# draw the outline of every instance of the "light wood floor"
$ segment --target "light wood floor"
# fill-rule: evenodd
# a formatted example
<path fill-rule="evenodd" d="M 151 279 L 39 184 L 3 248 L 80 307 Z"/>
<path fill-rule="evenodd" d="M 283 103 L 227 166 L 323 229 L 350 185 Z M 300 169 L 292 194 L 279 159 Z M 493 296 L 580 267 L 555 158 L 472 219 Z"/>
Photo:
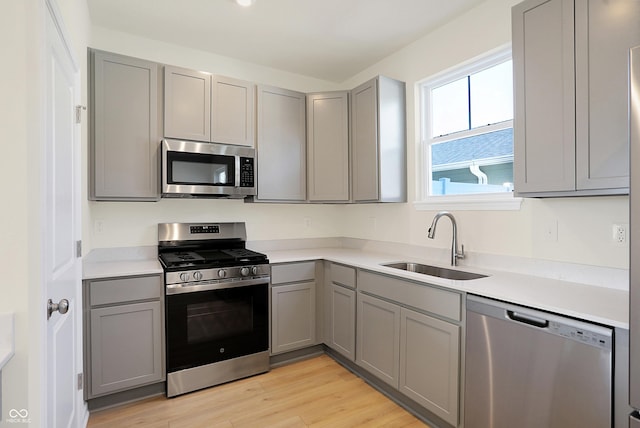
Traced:
<path fill-rule="evenodd" d="M 164 428 L 227 427 L 389 427 L 426 427 L 423 423 L 326 355 L 323 355 L 272 370 L 268 373 L 172 398 L 156 397 L 120 407 L 91 413 L 88 428 L 119 427 Z"/>

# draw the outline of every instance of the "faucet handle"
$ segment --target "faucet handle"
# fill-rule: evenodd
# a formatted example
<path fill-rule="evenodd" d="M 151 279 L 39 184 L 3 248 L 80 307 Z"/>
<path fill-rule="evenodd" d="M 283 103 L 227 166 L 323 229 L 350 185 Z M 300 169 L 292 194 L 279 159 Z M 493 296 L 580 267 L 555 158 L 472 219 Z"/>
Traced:
<path fill-rule="evenodd" d="M 464 245 L 465 244 L 461 244 L 461 249 L 460 253 L 457 253 L 456 251 L 456 258 L 459 259 L 463 259 L 465 258 Z"/>

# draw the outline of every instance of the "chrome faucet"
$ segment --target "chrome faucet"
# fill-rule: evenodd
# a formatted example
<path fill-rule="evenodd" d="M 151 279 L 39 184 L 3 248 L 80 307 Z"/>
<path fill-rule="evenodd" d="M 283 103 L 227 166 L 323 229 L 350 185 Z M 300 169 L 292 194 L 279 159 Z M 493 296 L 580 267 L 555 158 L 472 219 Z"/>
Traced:
<path fill-rule="evenodd" d="M 461 246 L 462 250 L 458 253 L 457 242 L 457 224 L 455 219 L 453 215 L 446 211 L 442 211 L 437 213 L 433 220 L 431 225 L 428 230 L 428 238 L 434 239 L 436 230 L 436 226 L 440 218 L 444 216 L 448 217 L 451 221 L 453 229 L 452 234 L 451 261 L 451 266 L 457 266 L 457 259 L 464 259 L 464 245 Z"/>

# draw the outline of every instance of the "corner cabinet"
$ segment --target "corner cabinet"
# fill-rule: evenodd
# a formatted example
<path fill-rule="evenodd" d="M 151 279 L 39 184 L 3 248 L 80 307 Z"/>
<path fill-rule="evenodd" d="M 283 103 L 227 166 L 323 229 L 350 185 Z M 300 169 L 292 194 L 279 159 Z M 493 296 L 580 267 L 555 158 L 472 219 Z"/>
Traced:
<path fill-rule="evenodd" d="M 257 195 L 253 200 L 260 201 L 291 202 L 304 202 L 306 198 L 306 119 L 305 106 L 306 94 L 279 88 L 259 85 L 257 99 Z"/>
<path fill-rule="evenodd" d="M 632 0 L 598 1 L 548 0 L 528 0 L 512 8 L 515 103 L 514 132 L 514 171 L 516 192 L 523 196 L 558 196 L 616 194 L 627 194 L 629 185 L 628 108 L 628 54 L 629 48 L 640 44 L 640 2 Z"/>
<path fill-rule="evenodd" d="M 325 344 L 351 361 L 355 361 L 356 357 L 356 272 L 354 268 L 334 263 L 327 262 L 329 266 L 328 280 L 325 287 L 325 332 L 324 336 Z"/>
<path fill-rule="evenodd" d="M 278 265 L 273 265 L 271 269 L 271 355 L 316 345 L 316 299 L 315 262 L 304 262 Z"/>
<path fill-rule="evenodd" d="M 164 66 L 164 88 L 165 94 L 164 117 L 164 136 L 170 138 L 223 143 L 254 147 L 255 143 L 255 84 L 244 81 L 179 67 Z"/>
<path fill-rule="evenodd" d="M 84 333 L 86 385 L 85 398 L 90 399 L 155 383 L 165 381 L 164 330 L 164 293 L 162 277 L 158 275 L 90 280 L 84 282 Z"/>
<path fill-rule="evenodd" d="M 90 154 L 89 187 L 89 200 L 137 201 L 156 201 L 160 199 L 158 165 L 162 123 L 161 119 L 162 99 L 162 92 L 159 75 L 161 68 L 160 64 L 135 58 L 89 49 L 89 150 Z"/>
<path fill-rule="evenodd" d="M 350 171 L 349 162 L 349 127 L 348 92 L 313 93 L 307 95 L 307 157 L 308 201 L 313 202 L 349 202 Z"/>
<path fill-rule="evenodd" d="M 352 90 L 350 96 L 351 143 L 352 165 L 352 190 L 354 202 L 406 202 L 407 197 L 406 182 L 406 120 L 405 83 L 381 75 Z"/>

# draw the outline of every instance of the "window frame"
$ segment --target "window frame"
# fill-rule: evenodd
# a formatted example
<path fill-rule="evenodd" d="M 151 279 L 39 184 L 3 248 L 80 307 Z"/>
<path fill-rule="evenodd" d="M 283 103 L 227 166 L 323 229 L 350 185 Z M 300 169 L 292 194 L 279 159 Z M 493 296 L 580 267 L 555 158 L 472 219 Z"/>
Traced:
<path fill-rule="evenodd" d="M 483 134 L 513 127 L 513 119 L 486 126 L 470 129 L 432 138 L 429 133 L 431 128 L 431 99 L 430 92 L 433 88 L 438 87 L 473 74 L 508 60 L 512 60 L 511 44 L 509 43 L 450 68 L 416 83 L 419 100 L 418 122 L 420 126 L 419 131 L 416 199 L 414 206 L 419 210 L 437 210 L 446 209 L 469 210 L 519 210 L 523 199 L 515 196 L 513 192 L 443 195 L 431 195 L 431 171 L 430 148 L 432 144 Z"/>

